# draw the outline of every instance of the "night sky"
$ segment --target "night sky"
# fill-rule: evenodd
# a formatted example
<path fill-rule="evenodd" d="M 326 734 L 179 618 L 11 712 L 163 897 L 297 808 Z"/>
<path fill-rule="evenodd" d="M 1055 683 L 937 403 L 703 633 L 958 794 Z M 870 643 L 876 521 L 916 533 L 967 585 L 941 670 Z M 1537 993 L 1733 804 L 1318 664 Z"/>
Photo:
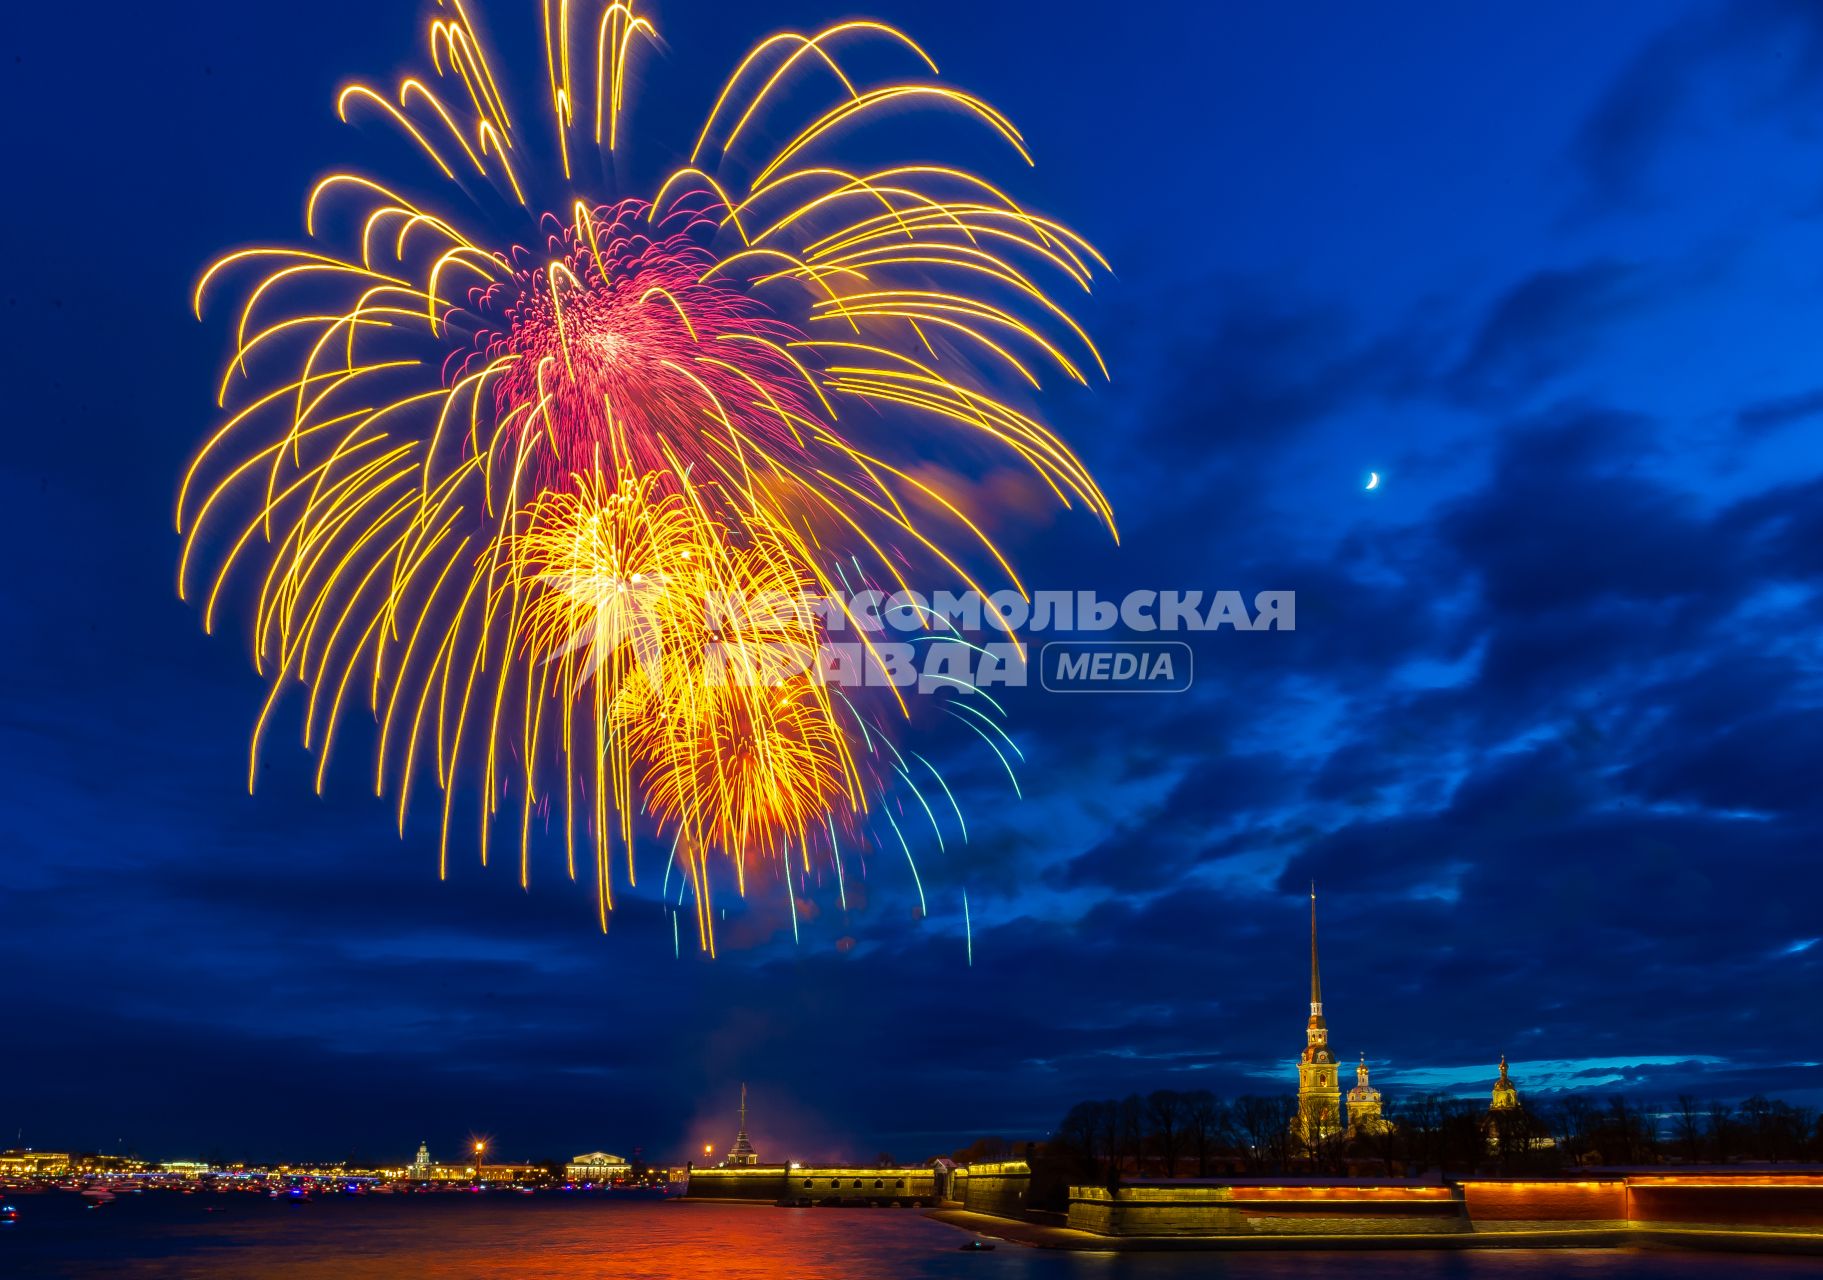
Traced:
<path fill-rule="evenodd" d="M 545 861 L 522 893 L 511 858 L 483 870 L 465 847 L 441 884 L 429 806 L 398 840 L 352 746 L 319 800 L 294 732 L 276 734 L 257 796 L 245 794 L 244 745 L 263 694 L 239 619 L 211 638 L 176 593 L 172 506 L 184 464 L 209 426 L 227 322 L 190 316 L 189 287 L 224 246 L 295 239 L 307 183 L 335 167 L 397 164 L 383 129 L 338 124 L 332 93 L 351 73 L 388 79 L 420 56 L 416 5 L 337 0 L 301 7 L 201 1 L 181 8 L 26 5 L 9 21 L 5 504 L 12 528 L 0 652 L 6 840 L 0 863 L 0 1143 L 237 1158 L 444 1155 L 478 1132 L 506 1156 L 725 1148 L 744 1079 L 763 1156 L 929 1156 L 988 1133 L 1040 1137 L 1074 1100 L 1163 1087 L 1289 1092 L 1304 1022 L 1306 882 L 1319 882 L 1327 1013 L 1339 1057 L 1367 1053 L 1383 1091 L 1486 1090 L 1503 1051 L 1521 1087 L 1819 1101 L 1823 693 L 1823 9 L 1804 3 L 1074 5 L 1021 0 L 947 7 L 949 23 L 904 0 L 866 8 L 917 33 L 945 73 L 1018 121 L 1039 163 L 1017 190 L 1093 239 L 1115 266 L 1085 314 L 1113 369 L 1112 385 L 1047 402 L 1114 502 L 1121 545 L 1079 513 L 1039 512 L 1000 530 L 1035 589 L 1295 589 L 1296 631 L 1196 636 L 1196 685 L 1184 697 L 1015 695 L 1023 801 L 972 736 L 913 730 L 956 784 L 973 840 L 919 853 L 928 919 L 903 859 L 873 858 L 844 916 L 825 893 L 797 939 L 776 883 L 731 906 L 720 958 L 674 957 L 670 923 L 647 886 L 596 931 L 590 892 Z M 846 10 L 663 0 L 631 122 L 657 171 L 746 47 L 778 26 L 808 29 Z"/>

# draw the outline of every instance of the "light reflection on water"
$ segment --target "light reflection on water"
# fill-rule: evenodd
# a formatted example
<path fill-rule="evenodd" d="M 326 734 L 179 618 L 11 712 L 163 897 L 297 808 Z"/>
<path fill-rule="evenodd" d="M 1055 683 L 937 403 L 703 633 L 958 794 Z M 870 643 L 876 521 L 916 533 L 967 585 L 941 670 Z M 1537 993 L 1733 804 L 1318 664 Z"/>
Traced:
<path fill-rule="evenodd" d="M 887 1280 L 964 1277 L 974 1280 L 1183 1280 L 1196 1277 L 1272 1280 L 1345 1275 L 1351 1280 L 1518 1280 L 1736 1276 L 1757 1280 L 1817 1274 L 1816 1260 L 1629 1251 L 1553 1250 L 1393 1253 L 1091 1254 L 1036 1250 L 1002 1242 L 993 1253 L 959 1253 L 966 1234 L 909 1210 L 827 1210 L 601 1199 L 438 1196 L 332 1199 L 295 1207 L 242 1195 L 127 1197 L 91 1212 L 73 1195 L 19 1197 L 22 1222 L 0 1233 L 0 1275 L 38 1280 L 165 1280 L 393 1280 L 400 1277 L 513 1277 L 517 1280 L 591 1280 L 595 1277 L 713 1277 L 717 1280 Z"/>

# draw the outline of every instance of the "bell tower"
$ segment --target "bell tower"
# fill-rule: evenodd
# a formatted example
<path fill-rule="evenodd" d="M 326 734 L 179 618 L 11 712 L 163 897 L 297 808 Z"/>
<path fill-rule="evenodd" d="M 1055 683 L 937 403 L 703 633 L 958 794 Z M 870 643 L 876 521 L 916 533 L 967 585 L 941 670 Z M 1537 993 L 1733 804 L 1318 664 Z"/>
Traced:
<path fill-rule="evenodd" d="M 1348 1137 L 1386 1133 L 1394 1127 L 1382 1114 L 1382 1094 L 1371 1085 L 1368 1065 L 1363 1054 L 1356 1070 L 1358 1084 L 1347 1094 Z"/>
<path fill-rule="evenodd" d="M 1306 1047 L 1299 1060 L 1298 1116 L 1294 1123 L 1294 1134 L 1307 1146 L 1313 1147 L 1341 1134 L 1340 1106 L 1341 1098 L 1336 1060 L 1329 1048 L 1321 995 L 1318 956 L 1315 889 L 1312 881 L 1310 892 L 1311 995 Z"/>
<path fill-rule="evenodd" d="M 1500 1056 L 1498 1077 L 1491 1093 L 1490 1111 L 1517 1111 L 1522 1107 L 1516 1087 L 1509 1077 L 1507 1062 L 1504 1053 Z"/>

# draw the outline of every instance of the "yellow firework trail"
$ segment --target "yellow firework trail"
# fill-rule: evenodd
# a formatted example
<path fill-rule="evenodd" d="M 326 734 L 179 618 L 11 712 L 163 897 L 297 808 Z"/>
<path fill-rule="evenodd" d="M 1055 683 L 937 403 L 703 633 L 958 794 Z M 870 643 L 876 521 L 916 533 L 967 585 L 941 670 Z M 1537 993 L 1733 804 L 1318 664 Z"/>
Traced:
<path fill-rule="evenodd" d="M 399 182 L 339 171 L 315 183 L 304 206 L 310 246 L 254 246 L 223 255 L 201 275 L 194 306 L 234 289 L 233 348 L 217 392 L 224 416 L 184 475 L 177 502 L 180 594 L 199 600 L 212 631 L 234 582 L 250 590 L 253 655 L 271 686 L 249 749 L 250 788 L 281 698 L 295 696 L 321 791 L 339 730 L 358 711 L 375 723 L 374 792 L 393 795 L 402 834 L 414 794 L 435 780 L 443 857 L 471 830 L 483 861 L 511 817 L 523 881 L 537 830 L 561 825 L 572 877 L 579 843 L 591 854 L 604 928 L 620 849 L 629 881 L 640 826 L 672 840 L 694 891 L 700 942 L 713 950 L 712 878 L 742 888 L 757 863 L 804 872 L 860 827 L 889 775 L 865 716 L 817 676 L 829 619 L 805 601 L 837 595 L 847 564 L 892 591 L 920 566 L 982 591 L 973 563 L 1023 591 L 1007 557 L 919 463 L 947 434 L 1019 461 L 1061 502 L 1113 525 L 1107 501 L 1079 459 L 1030 409 L 992 387 L 1106 376 L 1099 353 L 1052 289 L 1086 290 L 1105 264 L 1086 240 L 961 166 L 841 162 L 882 118 L 922 107 L 970 121 L 1019 163 L 1030 163 L 1023 136 L 985 100 L 942 84 L 927 51 L 895 28 L 858 20 L 762 40 L 714 98 L 689 159 L 642 198 L 611 194 L 634 64 L 657 34 L 633 5 L 544 0 L 537 27 L 545 61 L 541 109 L 522 113 L 463 0 L 441 0 L 427 29 L 428 66 L 387 89 L 356 81 L 337 94 L 338 115 L 395 129 L 425 165 Z M 459 213 L 402 194 L 428 181 L 467 192 Z M 913 78 L 877 80 L 854 69 L 888 59 Z M 478 795 L 472 827 L 456 803 Z"/>

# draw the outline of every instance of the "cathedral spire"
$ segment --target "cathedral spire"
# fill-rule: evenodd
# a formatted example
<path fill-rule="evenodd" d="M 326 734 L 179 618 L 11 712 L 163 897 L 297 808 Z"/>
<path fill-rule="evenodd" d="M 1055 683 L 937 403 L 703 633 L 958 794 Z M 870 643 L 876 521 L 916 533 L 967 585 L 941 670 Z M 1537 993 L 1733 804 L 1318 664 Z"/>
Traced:
<path fill-rule="evenodd" d="M 1320 1016 L 1322 1011 L 1318 957 L 1316 913 L 1316 898 L 1313 879 L 1310 886 L 1311 979 L 1311 1015 Z"/>
<path fill-rule="evenodd" d="M 1299 1116 L 1293 1129 L 1302 1142 L 1314 1149 L 1319 1143 L 1340 1134 L 1340 1095 L 1336 1063 L 1328 1045 L 1328 1033 L 1322 1005 L 1318 959 L 1315 886 L 1313 881 L 1310 887 L 1310 913 L 1311 969 L 1310 1014 L 1306 1030 L 1306 1047 L 1299 1060 Z"/>

